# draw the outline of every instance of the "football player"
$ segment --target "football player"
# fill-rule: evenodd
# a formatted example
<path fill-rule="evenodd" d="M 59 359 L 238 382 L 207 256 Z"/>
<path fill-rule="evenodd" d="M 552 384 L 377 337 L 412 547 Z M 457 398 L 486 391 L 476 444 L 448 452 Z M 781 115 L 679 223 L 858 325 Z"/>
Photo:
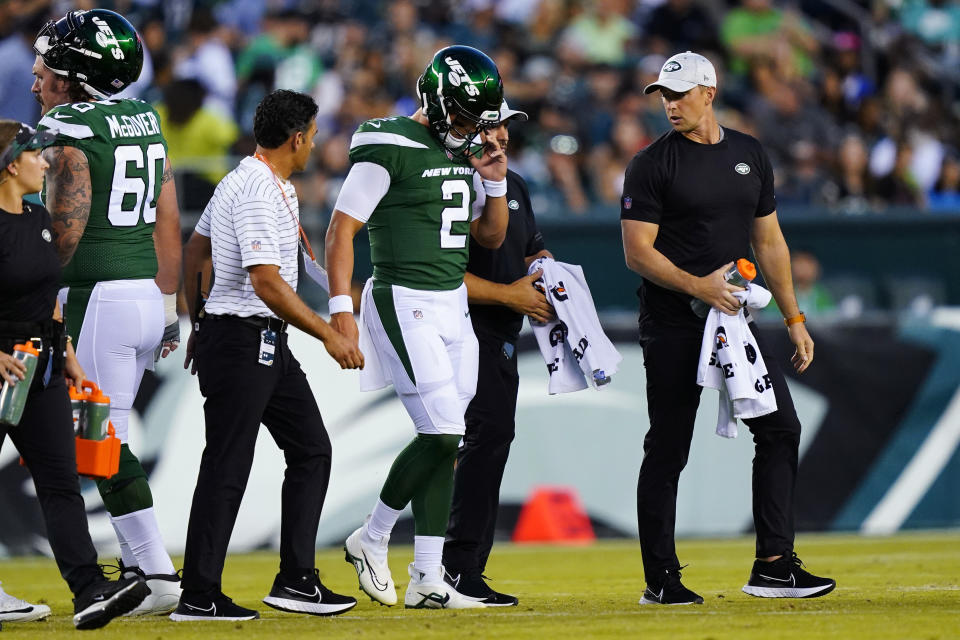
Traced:
<path fill-rule="evenodd" d="M 365 223 L 368 227 L 374 271 L 364 290 L 361 311 L 362 336 L 359 340 L 367 363 L 361 375 L 361 389 L 371 390 L 391 382 L 414 424 L 416 436 L 395 459 L 371 515 L 345 542 L 346 559 L 355 565 L 361 587 L 371 598 L 388 606 L 397 603 L 397 596 L 387 562 L 388 537 L 402 509 L 411 502 L 415 523 L 414 561 L 408 567 L 410 578 L 404 601 L 407 608 L 464 608 L 485 606 L 458 594 L 443 578 L 442 553 L 452 494 L 455 456 L 465 431 L 464 412 L 476 389 L 479 347 L 470 322 L 464 278 L 470 234 L 484 247 L 495 248 L 502 244 L 509 218 L 505 199 L 507 159 L 494 138 L 485 136 L 485 129 L 497 124 L 503 95 L 502 82 L 494 62 L 482 52 L 467 46 L 453 46 L 438 50 L 416 84 L 421 106 L 413 116 L 373 119 L 361 125 L 352 138 L 350 152 L 352 166 L 340 192 L 326 237 L 326 256 L 330 285 L 331 324 L 344 334 L 358 340 L 358 331 L 349 294 L 354 262 L 352 239 Z"/>
<path fill-rule="evenodd" d="M 44 26 L 36 37 L 33 93 L 41 105 L 42 118 L 37 129 L 57 132 L 56 142 L 43 153 L 48 162 L 44 199 L 51 216 L 56 245 L 63 268 L 66 331 L 75 341 L 78 361 L 111 401 L 111 421 L 122 444 L 118 474 L 96 483 L 119 540 L 125 576 L 136 572 L 144 576 L 152 593 L 130 615 L 167 613 L 176 607 L 180 593 L 179 580 L 162 540 L 145 471 L 128 445 L 128 417 L 145 369 L 153 368 L 156 350 L 168 354 L 180 341 L 175 299 L 179 283 L 181 245 L 178 206 L 167 150 L 156 113 L 150 105 L 136 100 L 109 100 L 140 77 L 144 49 L 135 28 L 121 15 L 101 8 L 72 12 Z"/>

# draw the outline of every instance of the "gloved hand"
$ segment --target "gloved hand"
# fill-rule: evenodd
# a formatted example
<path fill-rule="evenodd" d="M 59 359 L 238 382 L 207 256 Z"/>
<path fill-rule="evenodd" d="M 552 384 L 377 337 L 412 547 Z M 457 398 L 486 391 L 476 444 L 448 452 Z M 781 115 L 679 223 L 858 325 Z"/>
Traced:
<path fill-rule="evenodd" d="M 176 294 L 164 294 L 165 328 L 160 345 L 155 349 L 155 362 L 159 360 L 161 357 L 165 358 L 171 353 L 176 350 L 180 342 L 180 329 L 179 318 L 176 311 Z"/>

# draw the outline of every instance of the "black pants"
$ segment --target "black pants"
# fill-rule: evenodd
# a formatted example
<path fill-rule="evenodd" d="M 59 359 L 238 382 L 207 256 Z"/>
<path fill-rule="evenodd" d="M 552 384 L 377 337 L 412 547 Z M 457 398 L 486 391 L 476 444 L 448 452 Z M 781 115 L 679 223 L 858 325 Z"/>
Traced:
<path fill-rule="evenodd" d="M 204 396 L 206 442 L 193 499 L 186 541 L 182 586 L 187 591 L 208 592 L 219 590 L 227 549 L 252 464 L 259 427 L 262 421 L 284 454 L 286 465 L 281 499 L 280 572 L 292 575 L 313 569 L 317 529 L 330 477 L 331 445 L 317 405 L 301 366 L 289 350 L 286 333 L 279 333 L 273 366 L 259 364 L 260 329 L 237 319 L 225 318 L 205 321 L 197 337 L 196 352 L 200 389 Z"/>
<path fill-rule="evenodd" d="M 508 356 L 502 339 L 478 333 L 479 349 L 479 363 L 477 391 L 465 414 L 466 431 L 463 446 L 458 455 L 450 519 L 444 547 L 444 565 L 455 574 L 474 567 L 483 572 L 492 547 L 499 502 L 500 487 L 511 443 L 515 435 L 515 417 L 518 387 L 517 356 L 511 344 Z"/>
<path fill-rule="evenodd" d="M 644 456 L 638 480 L 637 499 L 639 533 L 645 573 L 649 581 L 666 569 L 680 568 L 674 541 L 678 479 L 687 462 L 701 390 L 696 380 L 702 331 L 659 330 L 641 339 L 646 373 L 650 428 L 644 440 Z M 755 326 L 750 324 L 772 381 L 778 408 L 775 413 L 744 421 L 753 435 L 755 446 L 752 477 L 754 522 L 756 533 L 756 556 L 763 557 L 792 553 L 794 537 L 794 489 L 797 472 L 800 424 L 782 372 L 759 338 Z"/>
<path fill-rule="evenodd" d="M 32 476 L 46 526 L 48 539 L 61 574 L 75 596 L 91 582 L 104 579 L 97 563 L 97 554 L 89 534 L 86 510 L 80 491 L 76 460 L 76 452 L 70 401 L 62 374 L 55 371 L 47 388 L 35 383 L 29 396 L 19 425 L 15 427 L 0 426 L 0 446 L 7 434 L 23 458 Z M 44 371 L 38 369 L 34 378 L 42 376 Z M 4 517 L 14 517 L 12 513 Z"/>

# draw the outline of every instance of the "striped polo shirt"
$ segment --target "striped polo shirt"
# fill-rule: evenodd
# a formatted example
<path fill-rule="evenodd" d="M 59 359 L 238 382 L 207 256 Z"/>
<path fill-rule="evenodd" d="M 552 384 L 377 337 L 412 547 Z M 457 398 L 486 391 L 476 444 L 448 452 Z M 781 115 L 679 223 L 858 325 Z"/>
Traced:
<path fill-rule="evenodd" d="M 296 291 L 298 282 L 298 229 L 299 213 L 297 196 L 292 183 L 279 181 L 264 162 L 248 156 L 218 184 L 195 229 L 197 233 L 211 238 L 214 284 L 204 308 L 207 314 L 270 317 L 277 317 L 256 294 L 247 269 L 252 266 L 266 264 L 279 266 L 281 278 Z"/>

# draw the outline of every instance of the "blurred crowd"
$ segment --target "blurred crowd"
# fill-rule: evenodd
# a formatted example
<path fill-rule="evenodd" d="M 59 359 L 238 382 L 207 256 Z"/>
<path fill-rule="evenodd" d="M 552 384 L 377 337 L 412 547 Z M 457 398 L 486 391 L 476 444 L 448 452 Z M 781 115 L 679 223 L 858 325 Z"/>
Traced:
<path fill-rule="evenodd" d="M 30 94 L 33 37 L 45 20 L 73 8 L 105 7 L 124 13 L 140 31 L 148 54 L 142 77 L 127 93 L 158 105 L 186 210 L 201 209 L 236 155 L 251 153 L 253 109 L 267 92 L 280 87 L 311 93 L 320 105 L 317 146 L 310 170 L 298 178 L 302 209 L 327 217 L 348 168 L 350 134 L 367 118 L 415 112 L 414 83 L 435 50 L 449 43 L 467 44 L 485 50 L 499 65 L 510 106 L 528 111 L 532 121 L 511 128 L 511 163 L 530 183 L 537 216 L 617 216 L 624 169 L 631 156 L 668 129 L 658 94 L 643 96 L 642 87 L 655 79 L 666 57 L 689 48 L 708 56 L 718 69 L 720 123 L 759 137 L 770 155 L 776 171 L 779 210 L 785 214 L 827 210 L 841 214 L 876 214 L 888 211 L 960 213 L 960 3 L 950 0 L 632 0 L 102 0 L 0 0 L 0 116 L 36 121 L 38 109 Z"/>

